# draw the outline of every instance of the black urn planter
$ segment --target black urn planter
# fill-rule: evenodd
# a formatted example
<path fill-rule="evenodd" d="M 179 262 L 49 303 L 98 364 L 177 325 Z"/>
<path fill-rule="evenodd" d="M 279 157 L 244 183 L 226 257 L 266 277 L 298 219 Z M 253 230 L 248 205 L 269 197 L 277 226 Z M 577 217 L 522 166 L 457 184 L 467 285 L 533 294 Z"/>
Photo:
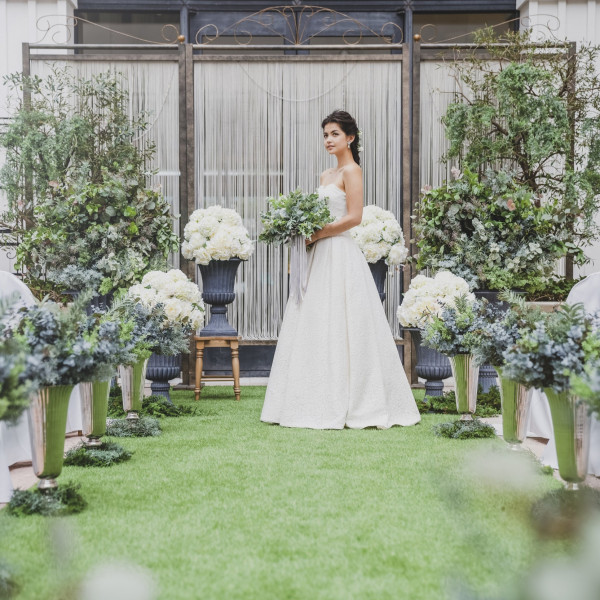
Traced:
<path fill-rule="evenodd" d="M 425 380 L 425 396 L 438 397 L 443 395 L 443 380 L 452 376 L 451 366 L 448 357 L 435 350 L 422 345 L 422 341 L 421 330 L 417 328 L 403 328 L 403 331 L 409 331 L 414 342 L 417 360 L 416 371 L 417 375 Z"/>
<path fill-rule="evenodd" d="M 238 258 L 232 258 L 228 260 L 212 260 L 206 265 L 198 265 L 202 280 L 203 287 L 202 296 L 204 302 L 210 305 L 210 321 L 199 333 L 199 337 L 228 336 L 238 336 L 237 332 L 230 324 L 227 319 L 227 305 L 233 302 L 235 298 L 234 286 L 237 270 L 242 261 Z"/>
<path fill-rule="evenodd" d="M 381 259 L 374 263 L 368 263 L 370 269 L 376 285 L 382 303 L 385 301 L 386 295 L 384 291 L 385 287 L 385 282 L 389 266 L 385 263 L 385 259 Z"/>
<path fill-rule="evenodd" d="M 151 380 L 151 389 L 153 395 L 161 395 L 165 397 L 169 403 L 172 403 L 170 396 L 170 387 L 169 380 L 179 377 L 181 370 L 181 355 L 167 356 L 152 354 L 148 362 L 146 374 L 146 378 Z"/>

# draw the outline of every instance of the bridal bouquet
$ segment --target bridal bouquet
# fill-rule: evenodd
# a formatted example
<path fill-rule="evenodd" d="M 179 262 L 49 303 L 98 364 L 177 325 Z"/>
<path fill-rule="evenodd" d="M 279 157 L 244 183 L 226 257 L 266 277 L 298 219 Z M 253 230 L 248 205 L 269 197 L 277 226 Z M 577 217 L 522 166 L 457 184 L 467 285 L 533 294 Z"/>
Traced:
<path fill-rule="evenodd" d="M 290 292 L 290 296 L 298 302 L 302 299 L 304 291 L 307 262 L 305 240 L 311 237 L 315 232 L 334 220 L 329 210 L 327 198 L 321 198 L 317 193 L 303 194 L 299 188 L 287 195 L 280 194 L 277 198 L 271 197 L 267 199 L 269 205 L 267 211 L 261 214 L 262 221 L 264 228 L 259 237 L 260 241 L 271 244 L 291 243 Z"/>
<path fill-rule="evenodd" d="M 277 197 L 267 197 L 268 207 L 267 211 L 261 214 L 261 219 L 264 228 L 258 239 L 266 244 L 274 244 L 289 243 L 294 236 L 301 236 L 306 239 L 311 237 L 313 233 L 334 220 L 330 213 L 326 198 L 320 198 L 317 193 L 303 194 L 299 188 L 285 196 L 281 194 Z"/>
<path fill-rule="evenodd" d="M 228 260 L 235 257 L 246 260 L 251 256 L 254 250 L 252 242 L 239 214 L 235 210 L 224 208 L 220 206 L 211 206 L 207 208 L 194 211 L 184 229 L 184 241 L 181 248 L 182 254 L 186 259 L 195 260 L 197 264 L 207 265 L 211 260 Z"/>
<path fill-rule="evenodd" d="M 191 282 L 181 270 L 172 269 L 167 272 L 157 271 L 151 271 L 144 275 L 141 283 L 133 286 L 129 290 L 128 294 L 146 307 L 151 309 L 160 303 L 163 307 L 167 320 L 172 324 L 180 323 L 189 324 L 194 330 L 204 325 L 204 318 L 205 310 L 201 295 L 197 285 Z"/>
<path fill-rule="evenodd" d="M 351 230 L 351 234 L 369 263 L 376 263 L 383 258 L 388 266 L 395 266 L 403 263 L 408 254 L 402 230 L 393 213 L 376 206 L 364 206 L 361 224 Z"/>
<path fill-rule="evenodd" d="M 401 325 L 405 327 L 416 327 L 422 329 L 436 316 L 440 317 L 445 306 L 453 306 L 458 296 L 465 295 L 469 301 L 475 301 L 475 296 L 469 290 L 469 286 L 465 280 L 447 271 L 440 271 L 432 278 L 421 275 L 417 275 L 411 282 L 409 289 L 405 294 L 402 302 L 397 311 L 397 316 Z"/>

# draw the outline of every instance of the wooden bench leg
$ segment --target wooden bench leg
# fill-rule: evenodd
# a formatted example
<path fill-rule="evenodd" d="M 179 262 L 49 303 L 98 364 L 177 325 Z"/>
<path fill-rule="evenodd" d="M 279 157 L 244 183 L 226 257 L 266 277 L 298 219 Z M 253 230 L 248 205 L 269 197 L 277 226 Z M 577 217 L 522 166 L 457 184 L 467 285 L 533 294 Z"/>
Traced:
<path fill-rule="evenodd" d="M 240 379 L 239 356 L 239 348 L 237 342 L 232 342 L 231 346 L 232 368 L 234 383 L 234 391 L 236 402 L 240 400 L 241 391 L 240 386 Z"/>
<path fill-rule="evenodd" d="M 195 378 L 195 400 L 199 402 L 201 390 L 201 385 L 203 365 L 203 353 L 204 349 L 203 345 L 197 347 L 196 352 Z"/>

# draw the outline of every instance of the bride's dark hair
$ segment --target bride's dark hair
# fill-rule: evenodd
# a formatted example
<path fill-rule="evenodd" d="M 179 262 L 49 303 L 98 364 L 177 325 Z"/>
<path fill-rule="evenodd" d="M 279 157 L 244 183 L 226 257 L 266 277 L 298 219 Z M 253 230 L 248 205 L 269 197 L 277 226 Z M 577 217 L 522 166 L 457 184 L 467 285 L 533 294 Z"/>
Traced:
<path fill-rule="evenodd" d="M 359 140 L 358 127 L 356 121 L 349 113 L 341 110 L 336 110 L 327 116 L 322 122 L 322 129 L 329 123 L 334 123 L 338 124 L 347 136 L 354 136 L 354 140 L 351 142 L 350 147 L 354 161 L 360 165 L 360 158 L 358 149 L 359 145 Z"/>

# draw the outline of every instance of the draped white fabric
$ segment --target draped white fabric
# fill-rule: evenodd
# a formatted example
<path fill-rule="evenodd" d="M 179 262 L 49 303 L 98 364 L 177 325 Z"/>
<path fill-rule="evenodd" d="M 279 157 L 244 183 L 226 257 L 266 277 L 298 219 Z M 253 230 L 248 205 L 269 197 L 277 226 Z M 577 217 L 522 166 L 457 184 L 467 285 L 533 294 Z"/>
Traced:
<path fill-rule="evenodd" d="M 392 211 L 401 223 L 401 137 L 401 63 L 397 61 L 222 61 L 201 61 L 195 62 L 196 207 L 218 204 L 235 209 L 241 214 L 252 239 L 256 240 L 261 229 L 260 214 L 266 207 L 265 198 L 300 187 L 305 191 L 316 190 L 321 170 L 335 165 L 335 160 L 324 151 L 320 120 L 335 109 L 345 109 L 355 117 L 363 134 L 364 151 L 361 155 L 364 178 L 365 204 L 375 204 Z M 246 340 L 272 340 L 277 338 L 288 293 L 288 250 L 257 244 L 256 253 L 239 271 L 236 286 L 237 297 L 229 312 L 231 322 Z M 391 271 L 387 283 L 386 312 L 396 338 L 400 337 L 395 312 L 400 301 L 401 271 Z"/>
<path fill-rule="evenodd" d="M 136 117 L 142 112 L 146 113 L 149 126 L 135 141 L 140 144 L 149 140 L 156 144 L 156 154 L 149 169 L 158 172 L 151 177 L 151 185 L 160 184 L 162 192 L 171 205 L 172 215 L 179 215 L 179 146 L 178 131 L 179 127 L 178 72 L 178 63 L 174 61 L 118 61 L 109 63 L 101 61 L 53 61 L 31 60 L 31 74 L 43 77 L 49 75 L 53 68 L 68 68 L 80 77 L 85 78 L 108 70 L 121 74 L 123 86 L 129 93 L 128 113 Z M 175 253 L 169 258 L 172 265 L 179 266 L 179 255 Z M 175 227 L 179 231 L 179 220 L 175 219 Z"/>

